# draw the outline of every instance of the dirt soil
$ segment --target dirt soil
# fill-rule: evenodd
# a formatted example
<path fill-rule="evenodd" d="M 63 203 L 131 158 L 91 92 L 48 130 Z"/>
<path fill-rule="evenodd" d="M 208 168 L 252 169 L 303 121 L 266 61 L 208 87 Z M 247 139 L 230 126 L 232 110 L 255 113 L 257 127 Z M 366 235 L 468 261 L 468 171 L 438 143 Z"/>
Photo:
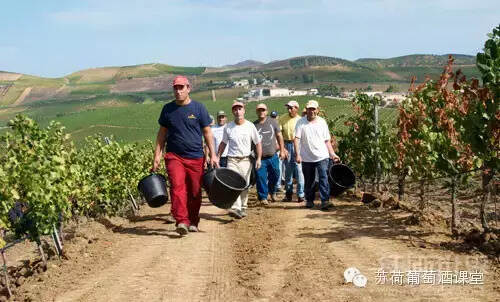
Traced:
<path fill-rule="evenodd" d="M 200 232 L 181 237 L 174 232 L 175 226 L 166 222 L 169 205 L 158 209 L 143 206 L 138 217 L 131 221 L 118 218 L 81 221 L 66 230 L 65 238 L 66 260 L 60 260 L 54 256 L 49 260 L 48 269 L 26 278 L 17 289 L 13 300 L 22 301 L 290 301 L 500 301 L 498 259 L 487 257 L 477 251 L 459 252 L 443 246 L 441 242 L 451 240 L 445 232 L 429 232 L 419 227 L 406 225 L 405 221 L 410 214 L 402 210 L 372 209 L 358 201 L 334 200 L 335 208 L 329 212 L 303 208 L 300 203 L 274 203 L 267 207 L 251 207 L 247 218 L 235 220 L 205 200 L 201 210 Z M 404 273 L 410 270 L 421 270 L 482 272 L 484 285 L 408 285 L 405 277 L 403 285 L 392 285 L 389 277 L 385 284 L 377 284 L 377 272 L 380 268 L 386 271 L 399 270 Z M 351 283 L 345 284 L 343 274 L 345 269 L 352 266 L 357 268 L 369 279 L 366 288 L 357 288 Z M 7 253 L 10 262 L 25 262 L 22 249 L 29 250 L 30 245 L 24 244 Z"/>

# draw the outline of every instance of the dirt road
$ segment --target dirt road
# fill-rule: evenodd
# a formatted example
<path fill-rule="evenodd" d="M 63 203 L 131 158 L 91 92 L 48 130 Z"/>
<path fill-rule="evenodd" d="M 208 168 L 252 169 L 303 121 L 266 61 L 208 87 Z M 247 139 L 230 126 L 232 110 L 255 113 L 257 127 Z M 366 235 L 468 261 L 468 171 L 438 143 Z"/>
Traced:
<path fill-rule="evenodd" d="M 259 207 L 250 208 L 248 217 L 241 220 L 231 219 L 224 211 L 204 202 L 202 209 L 201 231 L 181 238 L 174 232 L 174 226 L 165 222 L 167 207 L 152 209 L 144 207 L 135 222 L 117 219 L 85 222 L 67 235 L 70 239 L 65 243 L 69 260 L 52 260 L 46 272 L 28 279 L 18 290 L 16 299 L 42 301 L 306 301 L 498 301 L 500 297 L 497 266 L 479 253 L 457 253 L 440 247 L 438 243 L 442 234 L 431 234 L 403 223 L 407 214 L 402 211 L 387 211 L 371 210 L 360 202 L 335 201 L 336 208 L 330 212 L 306 209 L 295 203 L 276 203 L 267 208 Z M 403 285 L 393 285 L 389 274 L 384 286 L 382 278 L 377 279 L 377 271 L 382 268 L 387 272 L 400 270 L 403 274 L 413 270 L 458 271 L 482 271 L 484 285 L 424 285 L 421 279 L 418 285 L 408 285 L 405 275 Z M 367 288 L 357 288 L 350 284 L 344 284 L 343 271 L 350 266 L 356 266 L 368 279 Z"/>

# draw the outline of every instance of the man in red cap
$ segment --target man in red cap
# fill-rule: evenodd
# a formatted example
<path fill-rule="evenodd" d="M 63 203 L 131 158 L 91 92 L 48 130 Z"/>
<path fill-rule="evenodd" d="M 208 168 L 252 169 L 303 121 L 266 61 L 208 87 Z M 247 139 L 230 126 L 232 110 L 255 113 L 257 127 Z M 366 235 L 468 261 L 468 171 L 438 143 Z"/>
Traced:
<path fill-rule="evenodd" d="M 261 140 L 254 124 L 244 118 L 245 110 L 243 102 L 234 102 L 232 106 L 232 112 L 235 120 L 231 122 L 224 129 L 222 141 L 219 146 L 218 155 L 221 156 L 227 145 L 227 155 L 228 159 L 227 168 L 237 171 L 241 175 L 245 178 L 247 184 L 249 184 L 251 175 L 252 167 L 250 157 L 252 150 L 252 143 L 255 144 L 256 157 L 255 168 L 259 169 L 261 165 L 261 153 L 262 155 Z M 235 218 L 240 219 L 247 216 L 248 189 L 245 189 L 239 196 L 229 211 L 229 215 Z"/>
<path fill-rule="evenodd" d="M 198 232 L 199 212 L 201 204 L 201 187 L 203 172 L 204 157 L 202 135 L 205 139 L 210 153 L 210 164 L 218 168 L 218 159 L 213 146 L 213 137 L 210 125 L 211 120 L 207 110 L 203 104 L 190 99 L 190 84 L 187 78 L 183 76 L 176 76 L 173 81 L 173 89 L 176 100 L 166 104 L 163 108 L 158 121 L 160 125 L 156 141 L 156 146 L 152 171 L 156 171 L 160 164 L 166 142 L 166 153 L 163 155 L 170 184 L 170 194 L 172 202 L 171 211 L 176 221 L 176 231 L 182 236 L 190 232 Z"/>

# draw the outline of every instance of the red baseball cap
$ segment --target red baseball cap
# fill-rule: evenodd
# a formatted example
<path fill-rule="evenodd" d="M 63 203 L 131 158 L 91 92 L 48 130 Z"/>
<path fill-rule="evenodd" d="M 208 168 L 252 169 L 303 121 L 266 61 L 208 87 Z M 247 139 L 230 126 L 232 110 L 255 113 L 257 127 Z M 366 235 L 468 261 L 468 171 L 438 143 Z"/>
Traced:
<path fill-rule="evenodd" d="M 176 76 L 173 81 L 172 86 L 181 85 L 185 85 L 190 86 L 189 80 L 185 77 L 183 76 Z"/>

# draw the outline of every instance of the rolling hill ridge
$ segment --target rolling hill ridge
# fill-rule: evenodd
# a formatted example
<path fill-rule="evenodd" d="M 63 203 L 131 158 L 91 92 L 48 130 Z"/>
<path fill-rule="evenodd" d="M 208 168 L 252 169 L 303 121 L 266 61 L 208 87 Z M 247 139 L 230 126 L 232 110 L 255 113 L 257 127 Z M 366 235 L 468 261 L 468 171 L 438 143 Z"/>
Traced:
<path fill-rule="evenodd" d="M 413 75 L 421 82 L 426 76 L 437 77 L 448 60 L 448 55 L 411 55 L 385 59 L 365 58 L 352 61 L 333 57 L 312 55 L 296 57 L 265 63 L 249 60 L 218 68 L 208 67 L 185 67 L 154 63 L 129 66 L 95 68 L 78 71 L 60 78 L 46 78 L 12 72 L 0 71 L 0 106 L 19 106 L 47 100 L 65 100 L 84 99 L 101 95 L 143 92 L 160 92 L 171 91 L 171 80 L 176 75 L 181 74 L 189 77 L 195 90 L 215 89 L 228 86 L 231 81 L 244 78 L 263 78 L 276 79 L 284 85 L 297 85 L 306 83 L 313 85 L 324 83 L 408 83 Z M 468 77 L 479 76 L 474 56 L 455 54 L 455 67 L 461 69 Z"/>

